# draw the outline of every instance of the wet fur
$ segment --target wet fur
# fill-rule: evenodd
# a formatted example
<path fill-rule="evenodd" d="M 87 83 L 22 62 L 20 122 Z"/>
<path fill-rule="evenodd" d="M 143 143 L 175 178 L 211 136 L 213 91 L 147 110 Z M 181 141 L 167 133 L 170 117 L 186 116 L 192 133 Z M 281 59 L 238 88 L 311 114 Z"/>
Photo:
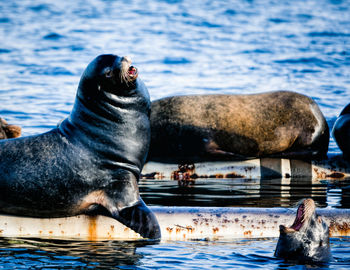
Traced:
<path fill-rule="evenodd" d="M 314 157 L 324 157 L 328 151 L 329 131 L 328 126 L 316 103 L 308 97 L 297 93 L 284 91 L 250 95 L 206 95 L 169 97 L 152 102 L 151 115 L 151 125 L 152 135 L 149 159 L 154 160 L 174 159 L 192 161 L 218 159 L 241 159 L 266 156 L 307 158 Z"/>
<path fill-rule="evenodd" d="M 306 207 L 307 215 L 308 217 L 299 231 L 285 233 L 282 228 L 275 252 L 275 256 L 281 258 L 291 261 L 322 263 L 327 262 L 332 259 L 331 255 L 329 239 L 329 229 L 326 223 L 322 219 L 322 218 L 316 215 L 315 208 Z"/>
<path fill-rule="evenodd" d="M 10 125 L 2 118 L 0 118 L 0 140 L 5 139 L 16 138 L 21 136 L 21 127 L 14 125 Z"/>
<path fill-rule="evenodd" d="M 350 160 L 350 104 L 348 104 L 342 111 L 334 124 L 332 131 L 332 135 L 334 138 L 337 144 L 342 151 L 345 158 L 349 160 Z"/>
<path fill-rule="evenodd" d="M 74 105 L 71 114 L 55 128 L 48 132 L 42 134 L 14 139 L 0 141 L 0 213 L 37 217 L 59 217 L 80 214 L 103 214 L 114 218 L 145 237 L 160 238 L 160 229 L 155 217 L 145 205 L 140 197 L 137 183 L 148 152 L 150 137 L 150 124 L 149 120 L 150 102 L 147 89 L 141 80 L 125 81 L 120 79 L 125 71 L 123 58 L 113 55 L 101 55 L 91 62 L 85 70 L 80 81 Z"/>

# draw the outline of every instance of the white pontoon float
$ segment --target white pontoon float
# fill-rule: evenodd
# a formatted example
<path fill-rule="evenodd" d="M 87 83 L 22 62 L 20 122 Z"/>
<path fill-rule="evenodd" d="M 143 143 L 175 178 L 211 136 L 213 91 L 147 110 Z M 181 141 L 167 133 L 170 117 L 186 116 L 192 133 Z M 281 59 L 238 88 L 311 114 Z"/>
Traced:
<path fill-rule="evenodd" d="M 282 208 L 234 208 L 226 207 L 222 208 L 212 207 L 150 207 L 157 217 L 161 228 L 162 236 L 162 240 L 168 241 L 173 240 L 230 240 L 240 238 L 256 238 L 279 237 L 279 224 L 291 225 L 295 217 L 295 211 L 290 209 Z M 84 240 L 88 241 L 107 240 L 136 240 L 141 238 L 138 234 L 111 218 L 100 216 L 90 216 L 82 215 L 65 218 L 56 218 L 48 219 L 23 217 L 0 215 L 0 235 L 3 237 L 19 237 Z M 330 227 L 330 232 L 331 236 L 350 236 L 350 209 L 319 209 L 318 212 L 325 220 Z"/>
<path fill-rule="evenodd" d="M 291 225 L 295 217 L 295 211 L 287 208 L 247 208 L 225 207 L 150 207 L 157 217 L 161 228 L 162 240 L 228 240 L 238 238 L 254 238 L 279 237 L 279 224 Z M 143 178 L 154 179 L 189 179 L 194 182 L 197 178 L 287 178 L 311 178 L 315 180 L 331 180 L 342 181 L 350 179 L 350 165 L 340 157 L 336 156 L 328 160 L 307 162 L 298 160 L 278 159 L 257 159 L 244 161 L 210 162 L 190 164 L 169 164 L 150 162 L 145 165 L 143 172 Z M 62 239 L 73 239 L 90 241 L 103 240 L 136 240 L 141 238 L 138 234 L 111 218 L 100 216 L 90 216 L 82 215 L 64 218 L 34 218 L 4 215 L 0 215 L 0 237 L 20 237 Z M 318 209 L 318 213 L 329 223 L 331 236 L 350 236 L 350 209 Z"/>
<path fill-rule="evenodd" d="M 318 160 L 307 161 L 290 159 L 268 158 L 256 159 L 241 161 L 225 161 L 205 162 L 189 164 L 171 164 L 155 162 L 150 162 L 146 163 L 143 169 L 142 174 L 144 178 L 163 179 L 175 179 L 185 173 L 192 179 L 201 178 L 244 178 L 248 179 L 267 178 L 311 178 L 314 180 L 321 180 L 350 179 L 350 163 L 339 156 L 335 156 L 325 160 L 316 161 Z"/>

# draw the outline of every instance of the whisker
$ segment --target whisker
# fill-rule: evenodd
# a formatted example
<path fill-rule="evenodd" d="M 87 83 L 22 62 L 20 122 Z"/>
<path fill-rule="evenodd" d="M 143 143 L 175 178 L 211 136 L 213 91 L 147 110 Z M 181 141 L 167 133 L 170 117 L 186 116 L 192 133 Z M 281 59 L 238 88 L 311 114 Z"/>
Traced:
<path fill-rule="evenodd" d="M 128 73 L 130 65 L 129 64 L 127 61 L 122 61 L 122 63 L 120 64 L 122 64 L 120 73 L 120 77 L 121 81 L 126 83 L 128 86 L 128 83 L 132 82 L 132 80 L 129 75 Z"/>

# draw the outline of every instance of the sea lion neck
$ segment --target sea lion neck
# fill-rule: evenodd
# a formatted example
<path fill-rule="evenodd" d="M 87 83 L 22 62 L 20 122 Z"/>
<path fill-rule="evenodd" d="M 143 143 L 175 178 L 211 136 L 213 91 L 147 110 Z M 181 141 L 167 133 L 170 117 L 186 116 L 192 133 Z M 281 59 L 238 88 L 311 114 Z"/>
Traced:
<path fill-rule="evenodd" d="M 90 90 L 87 95 L 87 91 L 83 89 L 79 86 L 76 97 L 75 105 L 78 101 L 86 106 L 86 109 L 92 113 L 99 115 L 103 118 L 119 121 L 119 116 L 122 109 L 126 109 L 137 110 L 141 113 L 146 113 L 148 116 L 150 112 L 150 99 L 148 91 L 146 87 L 143 82 L 139 78 L 131 85 L 120 85 L 112 91 L 100 88 L 98 91 L 94 90 L 92 95 Z"/>
<path fill-rule="evenodd" d="M 144 163 L 148 150 L 150 138 L 150 125 L 149 120 L 150 102 L 148 92 L 143 83 L 140 81 L 136 84 L 138 88 L 132 89 L 131 96 L 121 96 L 104 91 L 99 91 L 95 97 L 87 100 L 86 96 L 82 96 L 82 92 L 78 90 L 75 102 L 71 113 L 68 118 L 61 123 L 59 127 L 60 132 L 73 143 L 82 145 L 86 150 L 94 153 L 97 158 L 95 162 L 101 166 L 113 170 L 119 168 L 123 168 L 132 172 L 138 177 Z"/>

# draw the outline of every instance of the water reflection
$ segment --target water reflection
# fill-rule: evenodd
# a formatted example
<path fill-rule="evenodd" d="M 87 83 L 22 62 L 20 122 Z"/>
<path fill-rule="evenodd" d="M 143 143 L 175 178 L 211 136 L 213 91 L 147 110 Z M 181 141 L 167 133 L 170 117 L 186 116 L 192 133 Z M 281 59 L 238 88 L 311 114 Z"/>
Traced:
<path fill-rule="evenodd" d="M 336 205 L 336 207 L 343 208 L 350 208 L 350 181 L 346 181 L 341 185 L 344 187 L 339 187 L 339 185 L 338 184 L 338 189 L 341 194 L 341 197 L 339 205 Z"/>
<path fill-rule="evenodd" d="M 142 254 L 136 252 L 137 248 L 146 246 L 155 242 L 138 241 L 136 242 L 118 242 L 114 241 L 96 242 L 81 242 L 57 240 L 33 239 L 5 238 L 0 238 L 0 262 L 1 266 L 7 269 L 12 269 L 24 267 L 28 269 L 32 267 L 37 268 L 47 267 L 54 268 L 65 268 L 69 269 L 76 268 L 104 268 L 108 269 L 116 267 L 127 266 L 134 266 L 139 265 L 139 261 L 143 258 Z M 11 257 L 11 261 L 6 259 Z"/>
<path fill-rule="evenodd" d="M 59 241 L 39 239 L 0 238 L 0 267 L 6 269 L 123 269 L 231 269 L 251 269 L 260 266 L 265 269 L 301 269 L 318 268 L 319 266 L 300 265 L 274 258 L 274 251 L 278 238 L 260 239 L 250 239 L 222 242 L 200 241 L 176 242 L 162 242 L 156 245 L 145 242 L 118 242 L 114 241 L 92 242 Z M 324 265 L 322 269 L 335 269 L 348 267 L 350 260 L 348 250 L 350 242 L 350 237 L 330 238 L 334 260 L 328 265 Z"/>
<path fill-rule="evenodd" d="M 333 200 L 337 201 L 338 207 L 349 207 L 350 189 L 343 189 L 330 188 L 328 182 L 316 181 L 310 177 L 298 178 L 290 178 L 260 179 L 247 179 L 243 178 L 227 179 L 222 178 L 218 179 L 197 179 L 186 185 L 181 184 L 179 180 L 158 180 L 142 179 L 139 184 L 141 195 L 147 204 L 152 205 L 177 206 L 207 206 L 228 207 L 232 206 L 239 207 L 294 207 L 300 199 L 311 196 L 319 207 L 325 207 L 329 205 L 327 195 L 332 196 Z"/>

